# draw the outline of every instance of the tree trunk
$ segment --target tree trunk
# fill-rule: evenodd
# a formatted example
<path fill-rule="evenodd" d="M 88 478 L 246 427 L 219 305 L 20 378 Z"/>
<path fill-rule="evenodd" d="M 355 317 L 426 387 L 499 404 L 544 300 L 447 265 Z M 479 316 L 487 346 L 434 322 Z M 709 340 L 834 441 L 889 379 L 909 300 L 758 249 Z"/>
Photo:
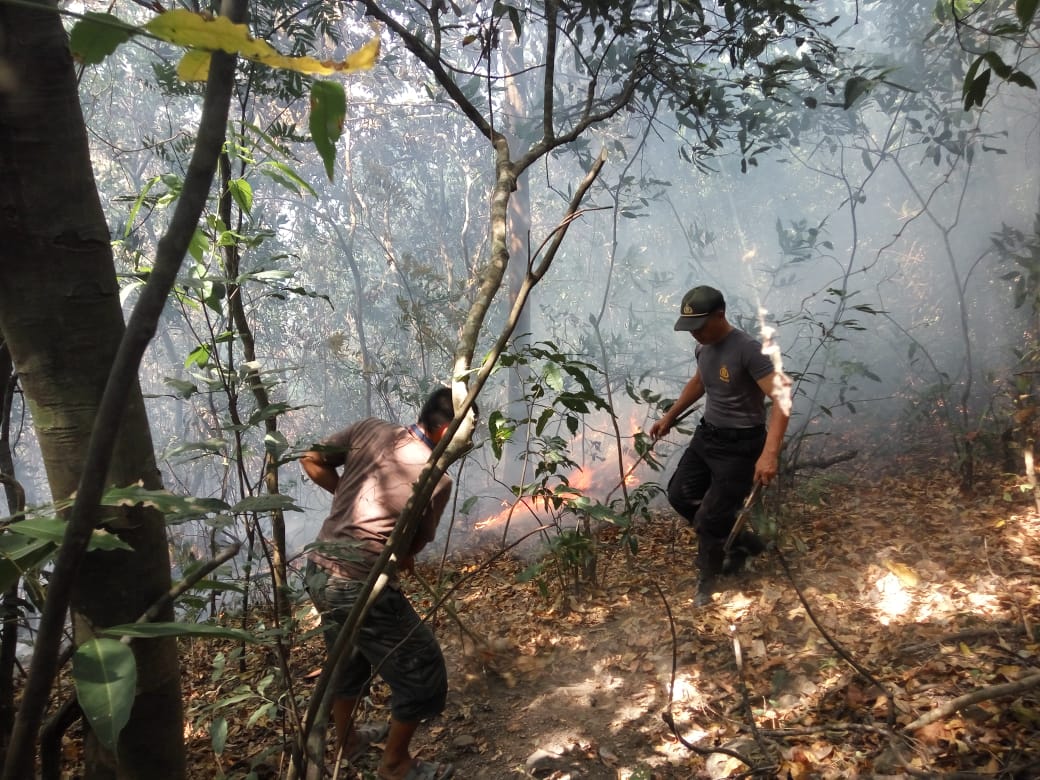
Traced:
<path fill-rule="evenodd" d="M 54 500 L 66 500 L 77 488 L 98 406 L 124 327 L 108 232 L 94 182 L 71 56 L 59 18 L 52 7 L 41 3 L 38 8 L 0 5 L 0 139 L 0 236 L 0 331 L 9 348 L 31 412 Z M 163 517 L 155 511 L 135 508 L 105 515 L 104 525 L 132 546 L 133 552 L 88 552 L 74 582 L 71 606 L 76 643 L 92 637 L 94 628 L 133 621 L 170 589 L 170 566 Z M 138 670 L 138 693 L 130 720 L 120 738 L 117 758 L 87 735 L 87 777 L 182 777 L 185 771 L 177 646 L 173 638 L 133 642 Z M 139 481 L 151 489 L 161 486 L 141 391 L 133 382 L 105 484 L 125 485 Z M 173 619 L 171 609 L 158 619 Z"/>

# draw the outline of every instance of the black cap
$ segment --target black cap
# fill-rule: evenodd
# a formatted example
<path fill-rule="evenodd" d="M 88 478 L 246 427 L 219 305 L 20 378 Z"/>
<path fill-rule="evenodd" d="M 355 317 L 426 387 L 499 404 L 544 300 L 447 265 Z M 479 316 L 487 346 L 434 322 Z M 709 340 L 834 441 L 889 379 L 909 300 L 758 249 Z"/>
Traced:
<path fill-rule="evenodd" d="M 725 309 L 725 303 L 722 293 L 718 290 L 709 286 L 697 286 L 686 293 L 682 300 L 680 315 L 674 326 L 674 331 L 694 331 L 702 327 L 710 314 L 716 311 Z"/>

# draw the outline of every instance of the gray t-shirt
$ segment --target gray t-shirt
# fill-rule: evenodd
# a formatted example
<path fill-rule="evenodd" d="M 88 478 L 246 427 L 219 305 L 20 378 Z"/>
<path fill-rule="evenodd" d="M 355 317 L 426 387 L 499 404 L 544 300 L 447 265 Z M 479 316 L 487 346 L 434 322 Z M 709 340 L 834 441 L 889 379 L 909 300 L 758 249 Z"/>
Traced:
<path fill-rule="evenodd" d="M 762 344 L 743 331 L 734 328 L 722 341 L 712 345 L 699 345 L 696 351 L 697 364 L 706 393 L 703 417 L 706 422 L 721 428 L 744 428 L 765 424 L 765 395 L 756 382 L 773 372 L 774 368 L 770 359 L 762 353 Z"/>
<path fill-rule="evenodd" d="M 308 553 L 311 560 L 341 576 L 362 581 L 366 578 L 395 526 L 430 455 L 431 449 L 405 427 L 369 417 L 323 440 L 321 458 L 326 465 L 342 470 L 330 511 L 319 532 L 316 547 Z M 442 513 L 450 496 L 453 481 L 445 475 L 440 478 L 416 532 L 416 540 L 433 540 Z M 392 575 L 392 584 L 396 584 L 396 571 Z"/>

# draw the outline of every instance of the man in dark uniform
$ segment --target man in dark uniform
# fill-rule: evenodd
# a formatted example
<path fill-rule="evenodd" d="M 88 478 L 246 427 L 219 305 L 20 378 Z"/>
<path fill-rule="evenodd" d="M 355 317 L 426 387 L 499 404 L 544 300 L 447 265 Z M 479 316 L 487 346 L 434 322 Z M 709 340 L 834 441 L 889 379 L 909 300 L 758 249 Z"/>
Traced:
<path fill-rule="evenodd" d="M 769 356 L 763 353 L 762 344 L 727 321 L 724 297 L 716 288 L 701 285 L 685 293 L 675 331 L 689 331 L 697 342 L 695 373 L 684 387 L 675 403 L 649 430 L 654 439 L 667 435 L 678 417 L 702 397 L 706 399 L 701 421 L 668 486 L 668 498 L 674 509 L 698 530 L 697 564 L 700 571 L 695 603 L 700 606 L 710 603 L 720 574 L 741 569 L 747 556 L 762 552 L 762 544 L 754 534 L 745 530 L 736 538 L 724 573 L 725 545 L 742 505 L 756 484 L 767 485 L 777 475 L 779 454 L 790 415 L 789 378 L 775 368 Z M 773 399 L 767 430 L 765 398 Z"/>

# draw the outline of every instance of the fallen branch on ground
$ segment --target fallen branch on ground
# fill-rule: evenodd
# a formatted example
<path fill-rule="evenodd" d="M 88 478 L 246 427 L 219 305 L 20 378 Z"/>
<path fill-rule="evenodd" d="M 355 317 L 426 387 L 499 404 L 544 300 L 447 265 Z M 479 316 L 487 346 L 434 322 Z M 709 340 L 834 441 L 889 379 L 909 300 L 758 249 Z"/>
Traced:
<path fill-rule="evenodd" d="M 808 469 L 817 469 L 822 470 L 837 464 L 855 459 L 859 455 L 858 450 L 850 450 L 828 458 L 821 458 L 810 460 L 802 460 L 795 463 L 791 469 L 792 473 Z"/>
<path fill-rule="evenodd" d="M 903 728 L 904 732 L 914 731 L 938 720 L 953 714 L 971 704 L 1017 694 L 1035 687 L 1040 686 L 1040 674 L 1034 674 L 1012 683 L 1007 683 L 984 687 L 953 699 L 923 715 Z"/>

